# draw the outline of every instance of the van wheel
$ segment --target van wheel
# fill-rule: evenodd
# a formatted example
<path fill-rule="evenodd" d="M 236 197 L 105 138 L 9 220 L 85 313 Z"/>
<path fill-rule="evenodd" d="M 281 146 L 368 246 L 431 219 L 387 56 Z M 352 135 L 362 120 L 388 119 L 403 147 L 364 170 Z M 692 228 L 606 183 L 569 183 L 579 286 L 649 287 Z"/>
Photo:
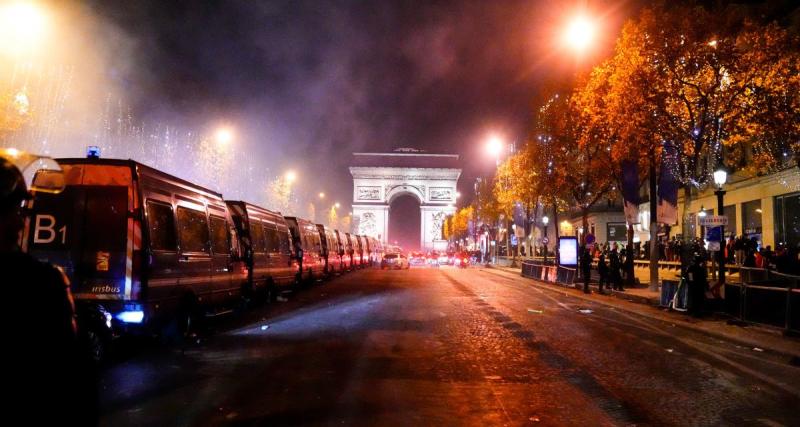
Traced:
<path fill-rule="evenodd" d="M 264 299 L 267 304 L 272 303 L 276 301 L 277 297 L 277 289 L 274 282 L 272 278 L 269 278 L 266 283 L 264 291 Z"/>
<path fill-rule="evenodd" d="M 93 328 L 89 328 L 84 332 L 83 337 L 85 348 L 90 360 L 95 364 L 98 365 L 105 361 L 107 354 L 107 349 L 108 343 L 101 334 Z"/>
<path fill-rule="evenodd" d="M 310 286 L 314 284 L 315 280 L 314 274 L 312 269 L 309 269 L 308 273 L 307 286 Z"/>
<path fill-rule="evenodd" d="M 202 314 L 198 305 L 193 299 L 187 298 L 180 306 L 169 328 L 172 333 L 172 337 L 179 345 L 187 345 L 196 339 L 201 329 L 201 322 Z"/>

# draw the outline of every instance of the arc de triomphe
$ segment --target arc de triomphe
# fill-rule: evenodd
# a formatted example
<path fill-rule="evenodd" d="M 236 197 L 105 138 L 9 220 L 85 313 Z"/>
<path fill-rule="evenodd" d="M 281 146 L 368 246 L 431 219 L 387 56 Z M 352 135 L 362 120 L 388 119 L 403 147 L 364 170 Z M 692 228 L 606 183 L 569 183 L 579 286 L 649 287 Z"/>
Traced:
<path fill-rule="evenodd" d="M 389 153 L 354 153 L 350 169 L 354 182 L 353 205 L 353 221 L 358 233 L 371 236 L 387 242 L 393 236 L 388 236 L 389 208 L 395 198 L 402 195 L 410 195 L 416 198 L 420 205 L 421 216 L 420 249 L 430 249 L 434 248 L 434 241 L 442 238 L 441 233 L 444 217 L 455 213 L 456 193 L 457 183 L 461 173 L 459 166 L 459 156 L 452 154 L 433 154 L 410 148 L 401 148 Z"/>

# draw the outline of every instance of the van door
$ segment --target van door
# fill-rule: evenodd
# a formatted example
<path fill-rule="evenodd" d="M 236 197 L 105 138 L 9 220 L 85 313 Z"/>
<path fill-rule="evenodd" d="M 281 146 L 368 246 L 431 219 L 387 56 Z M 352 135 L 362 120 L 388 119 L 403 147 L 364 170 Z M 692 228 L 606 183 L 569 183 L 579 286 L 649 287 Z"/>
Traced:
<path fill-rule="evenodd" d="M 266 238 L 261 220 L 257 219 L 250 214 L 248 228 L 251 240 L 253 263 L 253 270 L 254 286 L 259 287 L 264 286 L 266 280 L 269 275 L 269 259 L 266 246 Z"/>
<path fill-rule="evenodd" d="M 229 233 L 229 226 L 226 219 L 219 215 L 210 214 L 209 218 L 212 260 L 211 264 L 212 286 L 212 291 L 214 295 L 212 299 L 214 304 L 222 304 L 237 299 L 241 294 L 240 284 L 235 282 L 231 259 L 231 243 Z"/>
<path fill-rule="evenodd" d="M 186 290 L 191 290 L 202 304 L 207 305 L 212 304 L 211 291 L 211 270 L 212 260 L 210 250 L 210 236 L 206 213 L 203 211 L 185 206 L 178 206 L 176 211 L 180 248 L 180 254 L 179 258 L 180 272 L 179 284 Z"/>
<path fill-rule="evenodd" d="M 129 187 L 118 185 L 68 185 L 61 194 L 38 194 L 33 204 L 26 241 L 28 251 L 40 260 L 58 265 L 63 268 L 70 280 L 72 292 L 77 299 L 122 299 L 131 294 L 131 273 L 128 267 L 128 205 Z"/>
<path fill-rule="evenodd" d="M 291 236 L 288 228 L 279 226 L 277 230 L 278 246 L 278 252 L 277 257 L 280 268 L 276 274 L 280 279 L 280 283 L 284 285 L 289 285 L 294 283 L 298 269 L 297 263 L 292 253 Z"/>
<path fill-rule="evenodd" d="M 146 252 L 149 262 L 147 287 L 148 291 L 148 299 L 154 301 L 163 301 L 171 297 L 179 297 L 175 293 L 178 287 L 178 280 L 181 274 L 181 265 L 178 261 L 178 244 L 174 210 L 171 202 L 148 199 L 146 203 L 147 232 L 149 237 L 149 245 Z M 180 301 L 172 301 L 176 304 Z"/>

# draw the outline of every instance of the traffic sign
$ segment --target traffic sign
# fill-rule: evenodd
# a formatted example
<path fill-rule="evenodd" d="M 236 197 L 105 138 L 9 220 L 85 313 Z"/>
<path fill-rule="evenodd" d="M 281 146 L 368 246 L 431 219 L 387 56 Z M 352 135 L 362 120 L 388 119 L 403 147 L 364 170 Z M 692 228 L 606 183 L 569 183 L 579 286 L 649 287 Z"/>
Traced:
<path fill-rule="evenodd" d="M 707 216 L 699 218 L 699 224 L 703 226 L 710 227 L 724 226 L 728 225 L 728 220 L 726 216 L 716 215 L 707 215 Z"/>
<path fill-rule="evenodd" d="M 719 242 L 722 240 L 722 236 L 720 227 L 716 226 L 718 227 L 712 227 L 707 229 L 706 234 L 706 240 L 710 242 Z"/>
<path fill-rule="evenodd" d="M 548 237 L 543 237 L 542 239 L 542 243 L 546 245 L 547 243 L 548 245 L 549 241 Z"/>
<path fill-rule="evenodd" d="M 595 241 L 596 238 L 595 237 L 592 233 L 588 233 L 585 238 L 585 240 L 588 245 L 592 245 Z"/>

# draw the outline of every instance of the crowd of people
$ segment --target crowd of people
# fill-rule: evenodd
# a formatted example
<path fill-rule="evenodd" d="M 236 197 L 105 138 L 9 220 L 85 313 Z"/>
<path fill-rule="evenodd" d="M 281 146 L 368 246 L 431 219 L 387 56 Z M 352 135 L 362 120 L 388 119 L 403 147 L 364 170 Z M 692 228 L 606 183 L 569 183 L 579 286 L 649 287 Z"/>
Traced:
<path fill-rule="evenodd" d="M 787 274 L 800 275 L 800 265 L 798 257 L 799 252 L 797 247 L 780 243 L 774 251 L 770 244 L 762 247 L 756 237 L 732 236 L 724 243 L 724 258 L 727 264 L 741 267 L 764 268 Z M 660 261 L 669 261 L 680 262 L 684 251 L 685 243 L 681 238 L 674 236 L 669 239 L 665 239 L 657 241 L 657 248 Z M 634 250 L 639 259 L 649 259 L 650 240 L 640 244 L 636 244 Z M 706 254 L 706 260 L 717 261 Z"/>

